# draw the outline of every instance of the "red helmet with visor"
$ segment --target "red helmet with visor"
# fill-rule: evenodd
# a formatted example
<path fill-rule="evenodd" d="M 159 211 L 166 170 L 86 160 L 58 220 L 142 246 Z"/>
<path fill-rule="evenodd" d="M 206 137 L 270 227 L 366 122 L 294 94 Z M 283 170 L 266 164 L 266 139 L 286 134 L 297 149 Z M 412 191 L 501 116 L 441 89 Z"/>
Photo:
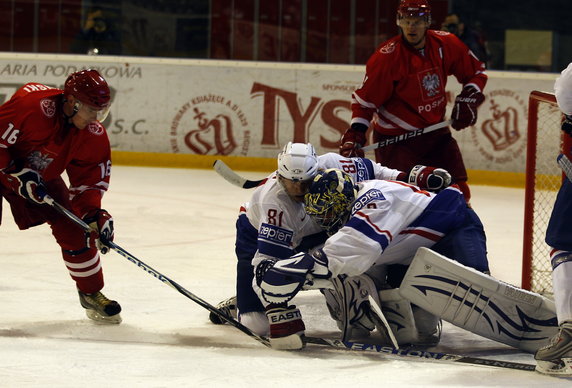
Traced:
<path fill-rule="evenodd" d="M 422 17 L 429 25 L 431 22 L 431 8 L 427 0 L 401 0 L 397 10 L 397 21 L 398 25 L 400 20 L 407 17 Z"/>
<path fill-rule="evenodd" d="M 106 81 L 97 70 L 91 69 L 86 69 L 70 74 L 66 80 L 64 86 L 64 92 L 66 96 L 72 95 L 79 101 L 74 108 L 78 114 L 86 119 L 104 121 L 109 111 L 111 98 L 109 86 Z"/>

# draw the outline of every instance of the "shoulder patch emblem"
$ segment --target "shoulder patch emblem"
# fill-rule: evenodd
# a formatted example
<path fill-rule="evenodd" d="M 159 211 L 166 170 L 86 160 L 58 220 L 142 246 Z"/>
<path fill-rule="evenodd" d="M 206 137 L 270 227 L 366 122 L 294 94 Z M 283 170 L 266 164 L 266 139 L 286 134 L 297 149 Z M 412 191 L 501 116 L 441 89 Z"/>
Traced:
<path fill-rule="evenodd" d="M 396 42 L 391 42 L 381 47 L 379 51 L 383 54 L 388 54 L 392 53 L 395 49 Z"/>
<path fill-rule="evenodd" d="M 436 35 L 440 35 L 444 36 L 445 35 L 449 35 L 450 33 L 450 32 L 438 30 L 433 30 Z"/>
<path fill-rule="evenodd" d="M 100 123 L 96 122 L 92 122 L 87 125 L 87 130 L 91 133 L 98 136 L 103 134 L 104 133 L 104 129 L 102 125 Z"/>
<path fill-rule="evenodd" d="M 55 101 L 51 99 L 43 99 L 40 101 L 40 105 L 41 109 L 45 116 L 51 118 L 55 115 L 56 107 Z"/>

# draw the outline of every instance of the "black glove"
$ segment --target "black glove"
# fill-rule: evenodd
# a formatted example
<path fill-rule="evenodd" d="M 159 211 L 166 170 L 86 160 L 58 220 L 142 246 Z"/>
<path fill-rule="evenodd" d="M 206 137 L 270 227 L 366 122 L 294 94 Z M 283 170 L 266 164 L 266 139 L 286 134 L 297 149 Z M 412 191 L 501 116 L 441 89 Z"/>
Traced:
<path fill-rule="evenodd" d="M 561 130 L 563 131 L 570 136 L 572 136 L 572 115 L 565 115 L 564 121 L 562 122 L 561 126 Z"/>
<path fill-rule="evenodd" d="M 16 172 L 6 172 L 6 179 L 9 183 L 12 190 L 22 197 L 38 204 L 44 203 L 43 199 L 47 192 L 41 175 L 36 171 L 29 168 L 23 168 Z"/>
<path fill-rule="evenodd" d="M 484 95 L 472 86 L 466 86 L 456 98 L 451 117 L 453 121 L 452 126 L 455 130 L 460 130 L 475 124 L 477 120 L 477 108 L 481 105 L 484 100 Z"/>
<path fill-rule="evenodd" d="M 95 231 L 88 234 L 88 246 L 96 246 L 102 254 L 106 254 L 110 250 L 108 245 L 114 238 L 114 234 L 113 219 L 107 211 L 103 209 L 96 209 L 87 213 L 83 220 Z"/>

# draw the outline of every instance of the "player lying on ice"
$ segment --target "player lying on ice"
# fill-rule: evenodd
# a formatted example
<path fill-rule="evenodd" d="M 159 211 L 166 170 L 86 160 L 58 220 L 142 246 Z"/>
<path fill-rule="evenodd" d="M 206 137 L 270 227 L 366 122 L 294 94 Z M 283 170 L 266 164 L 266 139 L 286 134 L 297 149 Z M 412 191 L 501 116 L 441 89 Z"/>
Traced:
<path fill-rule="evenodd" d="M 288 304 L 301 289 L 319 288 L 323 290 L 332 316 L 343 330 L 342 339 L 347 340 L 374 330 L 378 321 L 369 304 L 368 295 L 386 311 L 394 310 L 400 313 L 387 316 L 399 344 L 434 344 L 438 342 L 440 318 L 492 339 L 533 352 L 555 332 L 554 306 L 547 299 L 500 282 L 485 274 L 488 270 L 485 233 L 479 217 L 466 203 L 460 190 L 451 186 L 435 194 L 402 182 L 376 180 L 354 183 L 349 175 L 335 168 L 318 172 L 304 198 L 307 213 L 330 235 L 322 248 L 310 253 L 300 253 L 284 260 L 261 257 L 253 262 L 256 268 L 256 289 L 265 308 L 270 326 L 270 339 L 272 346 L 278 349 L 298 349 L 302 347 L 305 327 L 299 309 Z M 393 263 L 411 265 L 399 290 L 385 290 L 384 266 Z M 443 256 L 454 258 L 456 263 Z M 403 330 L 395 329 L 405 325 Z"/>
<path fill-rule="evenodd" d="M 274 259 L 285 259 L 298 252 L 306 251 L 311 248 L 323 244 L 327 236 L 320 226 L 305 214 L 303 199 L 312 180 L 321 169 L 338 168 L 346 172 L 356 181 L 371 179 L 384 179 L 408 181 L 428 190 L 438 190 L 449 185 L 450 177 L 447 171 L 435 167 L 417 166 L 407 173 L 384 167 L 368 159 L 359 157 L 349 158 L 333 153 L 317 156 L 311 144 L 289 142 L 278 156 L 278 169 L 268 177 L 266 183 L 256 188 L 249 202 L 242 205 L 236 225 L 237 285 L 237 295 L 222 302 L 216 307 L 235 317 L 238 305 L 238 318 L 241 323 L 260 335 L 268 336 L 269 328 L 264 306 L 253 289 L 254 268 L 251 260 Z M 211 322 L 218 324 L 223 323 L 218 316 L 210 314 Z"/>

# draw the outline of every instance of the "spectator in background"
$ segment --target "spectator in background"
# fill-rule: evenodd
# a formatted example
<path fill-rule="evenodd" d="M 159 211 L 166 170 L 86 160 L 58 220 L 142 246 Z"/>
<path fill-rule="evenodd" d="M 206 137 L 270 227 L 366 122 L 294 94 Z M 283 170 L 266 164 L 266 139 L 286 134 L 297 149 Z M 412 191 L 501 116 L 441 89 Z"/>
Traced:
<path fill-rule="evenodd" d="M 483 36 L 477 31 L 467 26 L 459 15 L 452 13 L 447 15 L 442 24 L 441 30 L 449 32 L 455 35 L 476 55 L 478 59 L 486 65 L 489 58 L 489 54 L 486 46 L 486 42 Z"/>
<path fill-rule="evenodd" d="M 119 32 L 116 28 L 112 20 L 104 13 L 103 9 L 96 7 L 87 13 L 87 17 L 80 33 L 77 34 L 72 44 L 71 51 L 75 53 L 95 55 L 121 55 L 121 41 Z"/>

